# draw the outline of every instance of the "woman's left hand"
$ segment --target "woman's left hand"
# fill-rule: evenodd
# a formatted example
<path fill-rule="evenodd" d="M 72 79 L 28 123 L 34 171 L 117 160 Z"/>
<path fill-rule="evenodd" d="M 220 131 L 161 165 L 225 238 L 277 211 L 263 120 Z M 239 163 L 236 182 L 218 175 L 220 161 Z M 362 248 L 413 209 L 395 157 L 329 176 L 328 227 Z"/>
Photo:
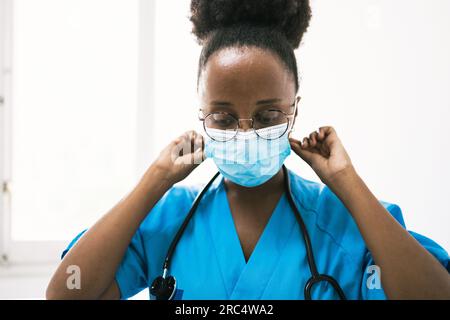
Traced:
<path fill-rule="evenodd" d="M 291 137 L 289 138 L 291 146 L 295 153 L 301 157 L 306 162 L 307 162 L 323 182 L 329 186 L 335 179 L 343 173 L 353 172 L 354 170 L 351 160 L 336 133 L 333 127 L 329 126 L 319 127 L 318 131 L 312 132 L 309 136 L 309 138 L 305 137 L 302 142 Z"/>

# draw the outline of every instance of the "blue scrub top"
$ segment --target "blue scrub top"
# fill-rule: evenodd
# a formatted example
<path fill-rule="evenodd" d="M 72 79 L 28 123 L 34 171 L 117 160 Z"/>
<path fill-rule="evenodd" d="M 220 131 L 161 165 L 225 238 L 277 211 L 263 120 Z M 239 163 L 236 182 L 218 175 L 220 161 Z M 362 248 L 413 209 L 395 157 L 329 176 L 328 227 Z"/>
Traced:
<path fill-rule="evenodd" d="M 226 194 L 222 176 L 220 175 L 205 194 L 179 242 L 173 256 L 169 273 L 177 279 L 176 299 L 304 299 L 304 286 L 311 275 L 309 268 L 303 239 L 297 222 L 285 194 L 281 197 L 248 261 L 246 262 L 234 224 Z M 311 239 L 314 254 L 319 273 L 330 275 L 338 281 L 348 299 L 386 299 L 371 254 L 368 250 L 353 218 L 338 197 L 325 185 L 304 179 L 289 170 L 293 198 L 303 218 Z M 201 186 L 186 186 L 174 185 L 158 202 L 143 221 L 132 239 L 115 276 L 121 295 L 121 299 L 126 299 L 149 287 L 155 278 L 162 274 L 162 265 L 170 243 L 188 212 Z M 449 254 L 435 242 L 419 234 L 409 231 L 411 235 L 449 270 Z M 339 299 L 330 284 L 321 283 L 313 287 L 312 299 Z M 380 201 L 400 224 L 405 227 L 400 206 Z M 86 229 L 74 238 L 62 254 L 61 259 L 83 234 Z M 149 294 L 151 300 L 155 298 Z"/>

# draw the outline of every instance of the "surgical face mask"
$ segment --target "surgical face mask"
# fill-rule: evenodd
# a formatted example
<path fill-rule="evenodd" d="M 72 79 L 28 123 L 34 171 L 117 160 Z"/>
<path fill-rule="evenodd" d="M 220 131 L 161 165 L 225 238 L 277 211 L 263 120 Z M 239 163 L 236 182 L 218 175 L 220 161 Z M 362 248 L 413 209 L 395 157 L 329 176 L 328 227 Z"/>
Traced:
<path fill-rule="evenodd" d="M 210 132 L 216 140 L 209 137 L 205 137 L 205 154 L 207 158 L 212 158 L 221 173 L 224 177 L 237 184 L 247 187 L 254 187 L 263 184 L 275 175 L 279 171 L 285 160 L 291 151 L 288 135 L 290 130 L 286 130 L 286 125 L 275 125 L 261 130 L 268 130 L 276 136 L 276 132 L 282 133 L 286 131 L 280 138 L 269 140 L 259 137 L 253 130 L 244 132 L 239 131 L 233 139 L 223 142 L 227 136 L 234 135 L 234 132 L 215 129 Z"/>

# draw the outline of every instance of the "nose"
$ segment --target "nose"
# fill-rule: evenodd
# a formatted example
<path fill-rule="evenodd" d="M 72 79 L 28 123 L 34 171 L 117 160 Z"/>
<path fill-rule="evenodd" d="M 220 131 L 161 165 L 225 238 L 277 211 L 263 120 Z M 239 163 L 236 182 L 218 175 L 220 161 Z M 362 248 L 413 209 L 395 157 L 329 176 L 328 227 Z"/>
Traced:
<path fill-rule="evenodd" d="M 252 129 L 253 127 L 253 119 L 239 119 L 239 128 L 243 131 L 248 131 Z"/>

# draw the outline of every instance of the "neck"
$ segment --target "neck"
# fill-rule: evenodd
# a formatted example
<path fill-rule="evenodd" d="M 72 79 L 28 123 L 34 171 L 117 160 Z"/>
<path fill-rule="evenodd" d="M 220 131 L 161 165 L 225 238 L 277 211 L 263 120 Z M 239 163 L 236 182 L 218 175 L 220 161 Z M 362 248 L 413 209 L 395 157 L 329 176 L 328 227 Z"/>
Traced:
<path fill-rule="evenodd" d="M 273 194 L 281 191 L 284 187 L 284 173 L 282 167 L 273 177 L 266 182 L 258 186 L 254 187 L 246 187 L 236 184 L 229 180 L 225 178 L 225 185 L 228 191 L 235 192 L 240 195 L 255 196 L 259 196 L 267 194 Z"/>

